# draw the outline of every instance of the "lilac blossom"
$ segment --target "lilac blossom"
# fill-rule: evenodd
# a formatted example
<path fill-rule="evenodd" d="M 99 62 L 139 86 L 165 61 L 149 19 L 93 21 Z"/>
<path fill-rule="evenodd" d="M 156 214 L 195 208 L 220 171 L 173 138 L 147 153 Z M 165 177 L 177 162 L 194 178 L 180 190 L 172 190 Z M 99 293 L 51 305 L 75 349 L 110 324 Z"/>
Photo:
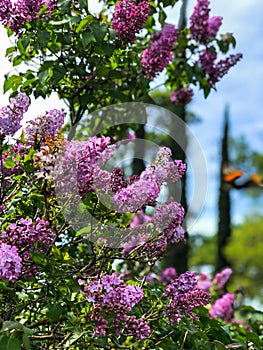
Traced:
<path fill-rule="evenodd" d="M 148 79 L 154 79 L 158 73 L 162 72 L 165 67 L 171 62 L 173 56 L 172 51 L 178 38 L 179 32 L 175 26 L 171 24 L 165 24 L 162 30 L 158 31 L 152 38 L 153 42 L 151 47 L 146 49 L 143 51 L 141 60 L 143 72 Z"/>
<path fill-rule="evenodd" d="M 228 267 L 227 267 L 220 272 L 216 274 L 212 282 L 220 289 L 224 288 L 225 285 L 229 279 L 232 274 L 232 269 Z"/>
<path fill-rule="evenodd" d="M 122 0 L 124 1 L 119 1 L 116 7 L 111 26 L 117 33 L 120 38 L 129 42 L 132 43 L 135 41 L 136 35 L 142 29 L 144 24 L 148 18 L 150 11 L 150 5 L 147 1 L 143 1 L 136 5 L 135 1 L 131 0 Z"/>
<path fill-rule="evenodd" d="M 47 20 L 51 15 L 52 11 L 57 7 L 57 0 L 19 0 L 14 3 L 9 0 L 0 0 L 0 20 L 4 26 L 8 26 L 12 30 L 19 36 L 23 29 L 24 24 L 39 18 L 43 20 Z M 41 10 L 45 7 L 45 10 L 42 14 Z"/>
<path fill-rule="evenodd" d="M 166 267 L 161 273 L 159 277 L 159 282 L 161 283 L 168 284 L 172 283 L 173 280 L 177 277 L 177 273 L 175 268 L 173 267 Z"/>
<path fill-rule="evenodd" d="M 35 250 L 39 252 L 43 253 L 47 252 L 50 246 L 54 241 L 56 234 L 54 231 L 49 228 L 49 222 L 41 219 L 37 217 L 35 223 L 30 219 L 26 219 L 22 218 L 15 223 L 10 224 L 2 233 L 0 239 L 1 242 L 16 246 L 23 261 L 22 272 L 21 272 L 24 277 L 31 276 L 35 274 L 37 270 L 36 265 L 30 261 L 30 253 Z"/>
<path fill-rule="evenodd" d="M 9 106 L 5 106 L 0 109 L 0 139 L 4 139 L 6 135 L 7 136 L 14 136 L 15 133 L 21 128 L 21 124 L 20 123 L 23 118 L 24 113 L 28 110 L 29 104 L 29 99 L 26 94 L 22 93 L 19 93 L 17 97 L 13 98 L 10 99 L 10 104 Z"/>
<path fill-rule="evenodd" d="M 20 256 L 18 255 L 18 251 L 17 247 L 4 243 L 0 243 L 0 280 L 8 280 L 12 282 L 14 282 L 18 279 L 21 272 L 22 264 L 22 260 Z"/>
<path fill-rule="evenodd" d="M 88 193 L 93 191 L 100 186 L 100 179 L 96 176 L 95 187 L 94 189 L 94 177 L 98 172 L 98 166 L 103 165 L 111 156 L 115 148 L 114 145 L 110 147 L 110 137 L 98 137 L 94 136 L 83 142 L 77 141 L 66 142 L 65 147 L 58 156 L 52 176 L 54 177 L 57 188 L 63 195 L 67 195 L 68 192 L 72 193 L 72 189 L 76 189 L 82 198 Z M 96 174 L 94 173 L 96 168 Z"/>
<path fill-rule="evenodd" d="M 65 114 L 60 110 L 55 109 L 48 111 L 44 116 L 40 116 L 33 120 L 28 122 L 28 126 L 26 127 L 25 132 L 27 138 L 29 142 L 40 141 L 44 142 L 47 135 L 54 137 L 60 131 L 62 126 L 63 126 L 64 122 Z"/>
<path fill-rule="evenodd" d="M 133 183 L 125 188 L 123 188 L 117 192 L 114 196 L 114 202 L 116 203 L 118 211 L 122 213 L 127 212 L 135 212 L 141 209 L 145 205 L 154 205 L 157 199 L 160 192 L 160 188 L 155 181 L 148 181 L 143 179 L 139 179 L 139 180 Z"/>
<path fill-rule="evenodd" d="M 111 275 L 106 275 L 93 281 L 89 280 L 86 284 L 83 280 L 79 280 L 79 284 L 84 285 L 84 293 L 88 300 L 93 306 L 93 310 L 88 313 L 88 316 L 94 324 L 95 328 L 94 335 L 106 335 L 108 330 L 113 330 L 118 335 L 123 334 L 136 336 L 140 339 L 144 339 L 150 335 L 150 328 L 143 318 L 138 319 L 134 316 L 127 315 L 133 308 L 136 305 L 141 301 L 144 295 L 142 289 L 137 286 L 130 285 L 126 285 L 115 272 Z M 105 315 L 111 315 L 114 314 L 113 320 L 109 323 L 105 317 Z"/>
<path fill-rule="evenodd" d="M 207 305 L 210 301 L 210 295 L 206 292 L 202 290 L 197 288 L 197 282 L 195 273 L 188 271 L 187 272 L 176 277 L 167 287 L 163 295 L 169 298 L 169 302 L 166 309 L 165 313 L 164 313 L 167 319 L 171 324 L 178 323 L 184 317 L 198 319 L 194 313 L 194 308 Z"/>
<path fill-rule="evenodd" d="M 193 90 L 192 89 L 188 87 L 183 87 L 185 88 L 180 88 L 172 92 L 170 96 L 170 101 L 175 104 L 178 105 L 184 105 L 188 104 L 191 101 L 194 94 Z"/>
<path fill-rule="evenodd" d="M 210 280 L 208 275 L 204 273 L 201 273 L 198 277 L 198 282 L 197 287 L 200 289 L 207 291 L 209 291 L 212 285 L 212 281 Z"/>
<path fill-rule="evenodd" d="M 197 0 L 197 2 L 194 8 L 194 10 L 191 16 L 190 17 L 190 30 L 192 39 L 194 39 L 202 43 L 206 43 L 208 39 L 209 35 L 208 30 L 209 12 L 210 14 L 209 4 L 210 4 L 209 0 Z"/>
<path fill-rule="evenodd" d="M 139 210 L 132 218 L 130 226 L 131 228 L 135 228 L 145 223 L 151 222 L 151 217 L 145 214 L 143 210 Z"/>
<path fill-rule="evenodd" d="M 204 49 L 206 50 L 202 51 L 199 57 L 199 62 L 198 62 L 202 69 L 207 75 L 208 76 L 208 80 L 211 86 L 214 86 L 223 76 L 227 74 L 230 68 L 237 64 L 237 62 L 241 60 L 242 56 L 243 55 L 239 53 L 237 54 L 232 54 L 224 59 L 222 59 L 217 62 L 216 61 L 217 57 L 217 53 L 214 51 L 210 49 Z"/>
<path fill-rule="evenodd" d="M 221 27 L 223 19 L 222 17 L 218 16 L 214 16 L 210 18 L 209 18 L 207 23 L 208 25 L 208 33 L 210 37 L 216 37 L 220 27 Z"/>
<path fill-rule="evenodd" d="M 208 315 L 212 318 L 222 318 L 225 322 L 230 323 L 234 321 L 233 317 L 234 313 L 233 305 L 235 297 L 234 294 L 230 293 L 225 293 L 221 298 L 217 299 L 213 305 L 212 305 Z"/>

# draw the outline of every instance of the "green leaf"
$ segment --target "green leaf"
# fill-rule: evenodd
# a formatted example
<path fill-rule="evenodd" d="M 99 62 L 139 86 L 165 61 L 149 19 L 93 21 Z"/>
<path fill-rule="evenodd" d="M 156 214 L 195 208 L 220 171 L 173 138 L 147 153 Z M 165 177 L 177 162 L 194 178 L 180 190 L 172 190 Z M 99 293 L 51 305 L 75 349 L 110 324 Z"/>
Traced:
<path fill-rule="evenodd" d="M 12 62 L 13 66 L 17 66 L 23 61 L 23 57 L 20 55 L 18 55 L 14 57 Z"/>
<path fill-rule="evenodd" d="M 108 343 L 108 337 L 95 337 L 94 339 L 96 344 L 100 345 L 98 346 L 106 347 Z"/>
<path fill-rule="evenodd" d="M 55 66 L 53 70 L 53 77 L 56 82 L 58 82 L 63 79 L 67 72 L 65 68 L 61 66 Z"/>
<path fill-rule="evenodd" d="M 16 164 L 13 160 L 12 157 L 7 157 L 4 163 L 4 167 L 8 169 L 12 168 L 16 166 Z"/>
<path fill-rule="evenodd" d="M 29 337 L 28 338 L 27 334 L 23 334 L 22 341 L 23 344 L 25 349 L 27 350 L 31 350 L 31 347 Z"/>
<path fill-rule="evenodd" d="M 94 39 L 94 35 L 93 33 L 89 31 L 84 31 L 86 32 L 81 33 L 80 37 L 84 50 L 89 44 L 89 43 L 93 41 Z"/>
<path fill-rule="evenodd" d="M 159 15 L 158 17 L 159 21 L 161 24 L 163 26 L 167 17 L 167 16 L 163 9 L 161 7 L 159 11 Z"/>
<path fill-rule="evenodd" d="M 81 20 L 81 21 L 77 27 L 76 29 L 76 33 L 78 33 L 90 23 L 92 22 L 93 18 L 93 16 L 92 15 L 88 15 L 88 16 Z"/>
<path fill-rule="evenodd" d="M 224 344 L 217 340 L 214 340 L 213 343 L 215 345 L 216 349 L 221 350 L 225 350 L 226 348 L 224 345 Z"/>
<path fill-rule="evenodd" d="M 67 311 L 59 304 L 50 304 L 47 306 L 47 310 L 46 314 L 50 322 L 54 323 L 54 322 L 58 321 L 58 320 L 62 314 L 63 314 Z"/>
<path fill-rule="evenodd" d="M 24 327 L 21 323 L 14 321 L 5 321 L 5 323 L 4 321 L 1 329 L 0 332 L 1 333 L 15 329 L 21 329 L 21 331 Z"/>
<path fill-rule="evenodd" d="M 45 30 L 42 30 L 37 32 L 37 37 L 39 42 L 41 46 L 45 47 L 49 41 L 50 39 L 50 34 L 49 32 Z"/>
<path fill-rule="evenodd" d="M 102 46 L 103 50 L 106 56 L 111 57 L 115 50 L 115 45 L 104 42 L 103 41 Z"/>
<path fill-rule="evenodd" d="M 81 334 L 77 333 L 73 334 L 73 336 L 69 338 L 65 344 L 65 347 L 69 347 L 74 343 L 85 334 L 84 331 L 83 333 L 79 333 Z"/>
<path fill-rule="evenodd" d="M 5 57 L 9 56 L 10 54 L 16 51 L 16 47 L 14 46 L 7 48 L 6 51 Z"/>
<path fill-rule="evenodd" d="M 102 42 L 105 36 L 106 36 L 107 30 L 108 28 L 106 24 L 103 24 L 101 25 L 97 23 L 92 23 L 91 26 L 90 26 L 94 34 L 95 38 L 97 42 Z"/>

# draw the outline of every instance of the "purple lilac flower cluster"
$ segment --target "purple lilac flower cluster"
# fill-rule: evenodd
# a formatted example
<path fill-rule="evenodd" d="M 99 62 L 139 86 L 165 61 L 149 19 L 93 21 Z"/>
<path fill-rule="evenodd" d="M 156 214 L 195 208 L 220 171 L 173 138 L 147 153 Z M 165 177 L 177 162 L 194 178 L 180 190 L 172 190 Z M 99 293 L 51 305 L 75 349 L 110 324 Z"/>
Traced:
<path fill-rule="evenodd" d="M 5 106 L 0 109 L 0 139 L 3 139 L 7 136 L 14 136 L 14 135 L 21 127 L 20 123 L 23 117 L 24 113 L 28 110 L 29 104 L 29 99 L 27 95 L 23 93 L 19 93 L 17 97 L 13 98 L 10 99 L 10 104 L 9 106 Z"/>
<path fill-rule="evenodd" d="M 222 59 L 217 62 L 216 61 L 217 57 L 217 53 L 216 52 L 209 49 L 205 49 L 200 55 L 199 58 L 199 62 L 198 62 L 204 72 L 208 75 L 209 81 L 211 86 L 214 86 L 222 77 L 228 73 L 229 69 L 235 65 L 241 60 L 242 56 L 243 55 L 239 53 L 235 54 L 231 54 L 228 58 Z"/>
<path fill-rule="evenodd" d="M 43 20 L 47 20 L 50 16 L 52 12 L 57 6 L 57 0 L 19 0 L 13 4 L 11 0 L 0 0 L 0 20 L 2 24 L 9 27 L 18 35 L 19 35 L 24 24 L 27 22 L 40 18 Z M 41 14 L 41 10 L 45 5 L 45 13 Z"/>
<path fill-rule="evenodd" d="M 117 3 L 111 27 L 115 30 L 120 38 L 128 42 L 132 43 L 135 41 L 136 35 L 142 29 L 144 24 L 147 20 L 150 13 L 150 4 L 146 1 L 139 2 L 137 6 L 134 0 L 124 0 Z"/>
<path fill-rule="evenodd" d="M 159 277 L 159 282 L 164 284 L 168 284 L 172 283 L 173 280 L 177 277 L 177 273 L 175 268 L 173 267 L 166 267 L 161 273 Z"/>
<path fill-rule="evenodd" d="M 211 37 L 216 37 L 219 29 L 222 23 L 222 17 L 217 16 L 209 18 L 209 11 L 210 13 L 209 4 L 210 4 L 209 0 L 197 0 L 197 4 L 194 8 L 194 12 L 190 17 L 190 30 L 192 39 L 202 43 L 206 44 Z"/>
<path fill-rule="evenodd" d="M 133 178 L 128 185 L 119 189 L 115 194 L 113 198 L 119 212 L 124 212 L 128 211 L 132 212 L 136 212 L 146 205 L 154 206 L 159 195 L 161 186 L 166 182 L 174 182 L 179 180 L 183 175 L 186 169 L 186 165 L 179 160 L 177 161 L 170 161 L 171 150 L 163 146 L 158 152 L 156 160 L 153 165 L 147 166 L 145 170 L 140 175 L 138 178 Z"/>
<path fill-rule="evenodd" d="M 0 280 L 8 280 L 12 282 L 15 282 L 18 278 L 21 272 L 22 266 L 22 260 L 20 256 L 18 255 L 18 251 L 17 247 L 4 243 L 0 243 Z"/>
<path fill-rule="evenodd" d="M 94 136 L 83 142 L 75 141 L 69 142 L 65 142 L 65 146 L 58 158 L 52 175 L 56 182 L 57 187 L 61 193 L 66 195 L 68 191 L 73 192 L 74 187 L 81 197 L 94 190 L 93 182 L 93 177 L 96 175 L 98 179 L 104 183 L 105 178 L 104 177 L 106 174 L 99 173 L 98 166 L 104 164 L 104 162 L 110 158 L 114 150 L 114 145 L 110 147 L 110 137 L 98 137 Z M 110 183 L 110 177 L 105 179 Z"/>
<path fill-rule="evenodd" d="M 225 285 L 229 279 L 232 274 L 232 269 L 228 267 L 227 267 L 220 272 L 216 274 L 213 280 L 213 283 L 218 287 L 216 288 L 222 289 L 226 286 Z"/>
<path fill-rule="evenodd" d="M 47 112 L 44 116 L 39 116 L 35 120 L 27 122 L 30 124 L 26 127 L 25 132 L 27 139 L 30 143 L 37 141 L 44 142 L 47 135 L 54 137 L 61 129 L 64 123 L 65 115 L 61 110 L 54 109 Z"/>
<path fill-rule="evenodd" d="M 193 90 L 192 89 L 188 87 L 183 87 L 185 88 L 180 88 L 172 92 L 170 96 L 170 101 L 175 104 L 178 105 L 184 105 L 188 104 L 191 101 L 194 94 Z"/>
<path fill-rule="evenodd" d="M 146 339 L 150 334 L 150 329 L 146 321 L 142 318 L 138 319 L 134 316 L 128 316 L 127 313 L 131 311 L 135 305 L 139 303 L 142 299 L 144 294 L 140 287 L 131 285 L 126 285 L 115 272 L 111 275 L 106 275 L 99 279 L 92 281 L 90 280 L 86 285 L 84 281 L 79 280 L 79 284 L 84 284 L 84 293 L 89 302 L 93 304 L 93 310 L 87 315 L 95 325 L 94 335 L 103 336 L 107 334 L 107 331 L 112 330 L 118 335 L 122 334 L 127 336 L 130 335 L 138 337 L 140 339 Z M 105 318 L 105 314 L 110 317 L 113 316 L 113 320 L 110 322 Z"/>
<path fill-rule="evenodd" d="M 187 272 L 176 277 L 167 287 L 163 295 L 169 298 L 169 303 L 165 312 L 167 319 L 171 324 L 180 322 L 183 317 L 198 319 L 194 313 L 194 308 L 207 305 L 210 301 L 210 295 L 206 292 L 202 290 L 197 287 L 197 281 L 195 273 L 187 271 Z"/>
<path fill-rule="evenodd" d="M 153 42 L 151 47 L 146 49 L 143 51 L 141 60 L 143 72 L 148 79 L 154 79 L 158 73 L 162 72 L 165 67 L 169 64 L 173 56 L 172 51 L 178 38 L 179 32 L 175 26 L 171 24 L 165 24 L 162 30 L 158 31 L 152 38 Z"/>
<path fill-rule="evenodd" d="M 0 240 L 2 244 L 5 243 L 13 247 L 17 248 L 19 256 L 21 257 L 23 263 L 22 268 L 21 274 L 25 277 L 31 276 L 35 274 L 37 270 L 36 265 L 30 261 L 30 253 L 35 250 L 39 252 L 44 253 L 48 250 L 50 246 L 54 241 L 56 233 L 49 228 L 49 222 L 41 219 L 37 217 L 35 223 L 30 219 L 23 219 L 23 218 L 12 224 L 7 227 L 5 232 L 2 232 Z"/>
<path fill-rule="evenodd" d="M 216 300 L 209 311 L 209 316 L 212 318 L 222 318 L 225 322 L 230 323 L 234 322 L 234 311 L 233 306 L 235 298 L 235 295 L 231 293 L 226 293 L 220 298 Z"/>
<path fill-rule="evenodd" d="M 164 254 L 168 244 L 184 240 L 184 230 L 181 225 L 184 218 L 184 209 L 180 204 L 174 201 L 171 201 L 167 203 L 157 206 L 152 217 L 143 224 L 131 229 L 132 236 L 123 244 L 123 258 L 132 252 L 136 246 L 136 252 L 147 257 L 147 259 L 157 259 Z M 153 224 L 154 228 L 153 236 L 148 232 L 148 224 Z"/>

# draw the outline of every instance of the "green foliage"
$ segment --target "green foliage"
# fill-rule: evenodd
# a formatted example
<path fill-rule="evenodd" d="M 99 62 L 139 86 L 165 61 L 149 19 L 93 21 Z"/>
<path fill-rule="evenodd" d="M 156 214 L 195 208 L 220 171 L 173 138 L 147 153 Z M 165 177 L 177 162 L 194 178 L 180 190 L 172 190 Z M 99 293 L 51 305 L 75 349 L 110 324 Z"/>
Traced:
<path fill-rule="evenodd" d="M 243 289 L 245 296 L 249 296 L 251 298 L 259 298 L 262 302 L 263 280 L 263 264 L 261 254 L 263 248 L 262 237 L 262 229 L 263 217 L 255 214 L 254 215 L 246 218 L 243 224 L 233 228 L 232 236 L 226 249 L 226 254 L 233 268 L 234 272 L 233 278 L 231 284 L 232 289 L 241 290 Z"/>

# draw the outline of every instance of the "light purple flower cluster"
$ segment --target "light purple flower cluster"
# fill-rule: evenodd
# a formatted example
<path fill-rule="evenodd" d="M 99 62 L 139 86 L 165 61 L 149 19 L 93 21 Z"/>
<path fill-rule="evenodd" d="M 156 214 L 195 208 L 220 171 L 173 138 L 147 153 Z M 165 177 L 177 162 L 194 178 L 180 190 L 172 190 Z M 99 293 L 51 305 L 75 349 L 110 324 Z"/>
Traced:
<path fill-rule="evenodd" d="M 122 334 L 135 336 L 140 339 L 144 339 L 150 335 L 150 329 L 146 321 L 142 318 L 138 319 L 134 316 L 128 316 L 127 313 L 131 311 L 135 305 L 141 301 L 144 295 L 142 289 L 137 286 L 130 285 L 126 285 L 115 272 L 111 275 L 106 275 L 99 279 L 92 281 L 90 280 L 86 285 L 84 281 L 79 280 L 79 284 L 84 284 L 84 293 L 89 302 L 93 304 L 93 310 L 87 315 L 95 325 L 95 330 L 94 335 L 98 336 L 102 336 L 106 335 L 108 331 L 113 331 L 118 335 Z M 107 320 L 107 315 L 112 320 L 110 321 Z"/>
<path fill-rule="evenodd" d="M 206 291 L 209 291 L 212 286 L 212 282 L 207 274 L 203 273 L 201 273 L 198 277 L 198 288 Z"/>
<path fill-rule="evenodd" d="M 163 232 L 163 234 L 169 243 L 174 243 L 180 241 L 184 239 L 184 231 L 181 226 L 184 218 L 184 208 L 178 202 L 172 201 L 165 204 L 157 206 L 154 213 L 152 221 L 155 226 L 159 231 Z"/>
<path fill-rule="evenodd" d="M 61 129 L 64 123 L 65 115 L 61 110 L 54 109 L 49 111 L 43 116 L 39 116 L 34 120 L 28 122 L 29 125 L 26 127 L 25 132 L 28 141 L 30 142 L 41 141 L 41 142 L 45 141 L 45 137 L 48 135 L 54 137 Z"/>
<path fill-rule="evenodd" d="M 197 287 L 197 282 L 195 273 L 187 271 L 187 272 L 176 277 L 167 287 L 164 293 L 164 296 L 169 297 L 169 302 L 166 309 L 165 314 L 167 318 L 168 322 L 172 324 L 177 323 L 184 317 L 197 319 L 197 317 L 194 313 L 194 308 L 207 305 L 210 301 L 210 295 L 206 292 L 202 290 Z"/>
<path fill-rule="evenodd" d="M 169 244 L 184 240 L 184 230 L 181 225 L 184 218 L 184 209 L 179 203 L 172 201 L 157 206 L 151 219 L 144 223 L 131 229 L 131 236 L 123 246 L 123 258 L 135 250 L 140 256 L 146 256 L 148 260 L 152 260 L 160 258 L 164 253 L 168 245 Z M 147 225 L 151 224 L 154 228 L 154 232 L 149 233 Z"/>
<path fill-rule="evenodd" d="M 12 246 L 17 248 L 23 263 L 21 274 L 25 277 L 31 276 L 35 274 L 37 270 L 36 265 L 30 261 L 30 253 L 35 250 L 39 252 L 44 253 L 48 250 L 50 246 L 54 241 L 56 233 L 49 228 L 49 222 L 41 219 L 37 217 L 35 223 L 30 219 L 24 219 L 22 218 L 15 223 L 11 224 L 7 227 L 5 232 L 2 232 L 0 239 L 2 243 L 6 243 Z"/>
<path fill-rule="evenodd" d="M 126 186 L 119 189 L 114 196 L 114 200 L 119 212 L 127 212 L 125 211 L 135 212 L 147 205 L 154 206 L 158 197 L 162 185 L 167 182 L 176 182 L 182 177 L 186 169 L 186 165 L 180 160 L 170 162 L 171 150 L 166 147 L 162 147 L 158 152 L 156 159 L 153 165 L 147 166 L 145 170 L 140 174 L 139 178 L 135 178 Z"/>
<path fill-rule="evenodd" d="M 182 87 L 184 88 L 180 88 L 172 92 L 170 96 L 170 101 L 175 104 L 178 105 L 185 105 L 189 103 L 191 101 L 194 94 L 193 90 L 191 88 L 187 87 Z"/>
<path fill-rule="evenodd" d="M 216 284 L 217 288 L 221 289 L 224 288 L 225 285 L 229 279 L 232 274 L 232 269 L 228 267 L 227 267 L 220 272 L 216 274 L 213 280 L 213 283 Z"/>
<path fill-rule="evenodd" d="M 11 0 L 0 0 L 0 20 L 2 24 L 9 27 L 18 35 L 20 34 L 24 24 L 27 22 L 40 18 L 43 20 L 47 20 L 50 16 L 52 12 L 57 6 L 57 0 L 19 0 L 13 4 Z M 41 14 L 41 9 L 45 6 L 46 8 L 44 14 Z"/>
<path fill-rule="evenodd" d="M 153 37 L 153 42 L 151 47 L 146 49 L 143 51 L 141 60 L 143 72 L 148 79 L 154 79 L 158 73 L 162 72 L 165 67 L 169 64 L 173 56 L 172 51 L 178 38 L 179 32 L 175 26 L 171 24 L 165 24 L 162 30 L 158 31 Z"/>
<path fill-rule="evenodd" d="M 128 42 L 132 43 L 135 41 L 136 35 L 142 29 L 144 24 L 147 20 L 150 13 L 150 4 L 146 1 L 139 2 L 137 6 L 134 0 L 124 0 L 117 3 L 111 27 L 115 30 L 120 38 Z"/>
<path fill-rule="evenodd" d="M 209 18 L 209 11 L 210 13 L 209 4 L 210 4 L 209 0 L 197 0 L 197 4 L 194 8 L 194 11 L 190 17 L 190 30 L 192 39 L 202 43 L 206 44 L 211 37 L 215 38 L 222 23 L 222 17 L 217 16 Z"/>
<path fill-rule="evenodd" d="M 94 183 L 93 178 L 96 174 L 99 183 L 104 185 L 105 173 L 104 172 L 102 177 L 101 174 L 98 170 L 98 166 L 104 164 L 104 162 L 110 158 L 115 149 L 114 145 L 110 147 L 110 137 L 98 137 L 94 136 L 83 142 L 77 141 L 65 142 L 65 148 L 59 156 L 56 162 L 52 177 L 55 179 L 57 188 L 61 194 L 65 195 L 69 192 L 72 193 L 75 188 L 79 193 L 81 197 L 90 192 L 95 190 L 93 185 Z M 107 177 L 107 182 L 110 182 L 111 177 Z"/>
<path fill-rule="evenodd" d="M 28 110 L 29 104 L 29 99 L 27 95 L 23 93 L 19 93 L 17 97 L 13 98 L 10 99 L 10 104 L 9 106 L 5 106 L 0 109 L 0 139 L 3 139 L 7 136 L 12 136 L 21 128 L 21 124 L 20 123 L 23 117 L 24 113 Z"/>
<path fill-rule="evenodd" d="M 173 267 L 166 267 L 161 273 L 159 277 L 159 282 L 161 283 L 168 284 L 172 283 L 173 280 L 177 277 L 177 273 L 175 268 Z"/>
<path fill-rule="evenodd" d="M 126 187 L 121 189 L 115 194 L 113 199 L 117 206 L 117 208 L 120 213 L 131 212 L 135 212 L 139 210 L 146 205 L 155 205 L 157 199 L 160 192 L 160 188 L 155 181 L 148 181 L 141 178 L 139 180 Z"/>
<path fill-rule="evenodd" d="M 18 279 L 21 272 L 22 266 L 22 260 L 18 254 L 17 247 L 4 243 L 0 243 L 0 280 L 10 280 L 8 281 L 14 282 Z"/>
<path fill-rule="evenodd" d="M 130 227 L 133 228 L 139 227 L 141 225 L 145 223 L 151 222 L 151 218 L 150 216 L 145 214 L 143 210 L 140 210 L 133 216 L 131 222 Z"/>
<path fill-rule="evenodd" d="M 205 49 L 200 55 L 199 58 L 199 62 L 198 62 L 204 72 L 208 75 L 209 81 L 211 86 L 214 86 L 223 76 L 227 74 L 230 68 L 237 64 L 237 62 L 241 60 L 242 56 L 243 55 L 239 53 L 235 54 L 231 54 L 228 58 L 222 59 L 217 62 L 216 61 L 217 57 L 217 53 L 216 52 L 209 49 Z"/>
<path fill-rule="evenodd" d="M 235 295 L 231 293 L 226 293 L 220 298 L 216 300 L 209 311 L 209 316 L 212 318 L 221 318 L 226 322 L 231 324 L 234 320 L 234 311 L 233 306 L 235 298 Z"/>

